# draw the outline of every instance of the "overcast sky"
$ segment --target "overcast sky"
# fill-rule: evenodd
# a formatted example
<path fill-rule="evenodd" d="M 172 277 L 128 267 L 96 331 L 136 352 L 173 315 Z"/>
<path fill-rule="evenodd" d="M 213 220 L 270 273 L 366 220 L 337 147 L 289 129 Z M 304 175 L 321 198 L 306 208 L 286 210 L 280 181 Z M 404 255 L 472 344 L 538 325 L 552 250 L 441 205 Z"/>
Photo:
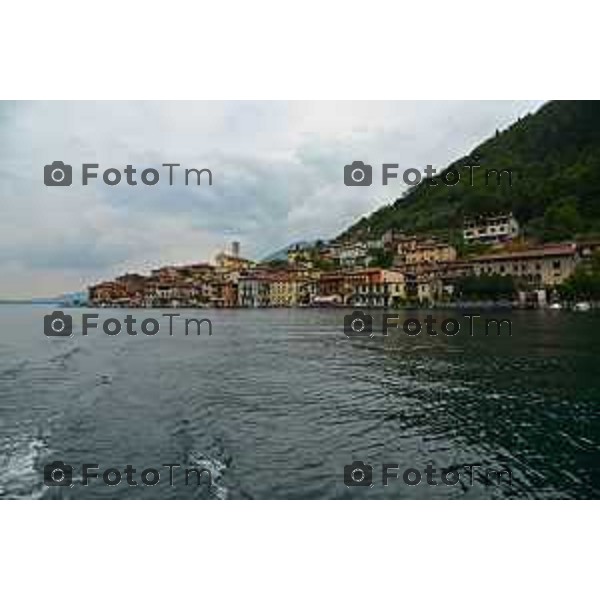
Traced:
<path fill-rule="evenodd" d="M 84 289 L 88 284 L 131 270 L 146 272 L 157 265 L 208 260 L 235 239 L 241 242 L 243 255 L 258 259 L 294 241 L 332 238 L 363 215 L 397 198 L 405 188 L 401 182 L 383 187 L 375 182 L 371 187 L 345 187 L 342 167 L 356 159 L 377 165 L 386 162 L 399 163 L 401 170 L 411 167 L 422 169 L 428 164 L 440 169 L 519 117 L 540 107 L 540 101 L 489 102 L 435 102 L 47 102 L 1 102 L 0 110 L 0 298 L 39 297 Z M 134 166 L 138 182 L 141 170 L 167 162 L 181 163 L 181 168 L 210 168 L 213 174 L 213 186 L 184 186 L 182 177 L 169 187 L 166 169 L 161 168 L 161 181 L 154 186 L 120 184 L 111 188 L 100 180 L 103 169 Z M 46 187 L 43 183 L 44 165 L 59 160 L 73 165 L 73 184 L 69 187 Z M 100 164 L 100 179 L 81 186 L 81 163 Z"/>

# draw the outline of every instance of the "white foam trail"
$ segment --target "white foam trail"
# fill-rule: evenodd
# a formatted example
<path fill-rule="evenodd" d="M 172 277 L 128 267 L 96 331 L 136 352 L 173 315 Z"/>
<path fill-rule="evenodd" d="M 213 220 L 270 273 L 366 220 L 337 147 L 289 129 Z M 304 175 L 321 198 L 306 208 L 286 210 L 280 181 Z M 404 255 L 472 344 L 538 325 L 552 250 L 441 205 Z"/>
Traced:
<path fill-rule="evenodd" d="M 3 441 L 0 457 L 0 496 L 9 499 L 22 499 L 26 498 L 35 499 L 41 498 L 47 490 L 42 481 L 43 473 L 38 468 L 40 457 L 47 453 L 47 447 L 45 442 L 42 438 L 21 436 L 13 439 L 8 438 Z"/>
<path fill-rule="evenodd" d="M 212 484 L 209 491 L 218 499 L 222 500 L 227 499 L 228 494 L 228 490 L 222 481 L 224 474 L 227 469 L 227 465 L 223 462 L 215 457 L 210 457 L 198 452 L 192 451 L 189 456 L 190 462 L 190 467 L 208 470 L 211 474 L 211 478 Z"/>

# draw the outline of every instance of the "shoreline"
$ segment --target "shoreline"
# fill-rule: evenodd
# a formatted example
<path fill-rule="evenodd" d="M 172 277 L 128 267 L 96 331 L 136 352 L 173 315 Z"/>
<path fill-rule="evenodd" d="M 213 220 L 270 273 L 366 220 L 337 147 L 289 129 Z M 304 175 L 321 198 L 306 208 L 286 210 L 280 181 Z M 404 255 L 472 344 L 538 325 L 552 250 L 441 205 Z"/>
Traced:
<path fill-rule="evenodd" d="M 205 306 L 183 305 L 176 306 L 170 305 L 146 306 L 108 305 L 66 305 L 57 303 L 56 306 L 63 308 L 83 308 L 103 310 L 108 309 L 153 310 L 188 310 L 192 309 L 199 310 L 271 310 L 275 309 L 330 310 L 392 311 L 413 310 L 462 310 L 469 309 L 501 311 L 547 311 L 554 312 L 569 311 L 574 312 L 600 309 L 600 303 L 584 301 L 563 304 L 559 307 L 554 307 L 549 304 L 543 305 L 530 305 L 514 303 L 498 302 L 473 301 L 474 302 L 441 303 L 430 305 L 409 304 L 394 306 L 370 306 L 349 304 L 345 305 L 307 305 L 249 306 Z M 588 304 L 587 308 L 575 308 L 581 304 Z"/>

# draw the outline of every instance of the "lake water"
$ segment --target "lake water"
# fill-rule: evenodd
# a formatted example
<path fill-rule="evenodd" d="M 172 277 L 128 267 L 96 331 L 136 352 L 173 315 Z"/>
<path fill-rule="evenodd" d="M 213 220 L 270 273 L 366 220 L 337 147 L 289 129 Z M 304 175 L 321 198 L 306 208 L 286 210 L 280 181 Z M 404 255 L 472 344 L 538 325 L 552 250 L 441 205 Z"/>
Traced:
<path fill-rule="evenodd" d="M 470 337 L 467 322 L 459 313 L 432 311 L 438 322 L 452 316 L 464 325 L 457 336 L 407 336 L 402 330 L 381 336 L 381 313 L 373 312 L 376 336 L 349 339 L 342 333 L 345 311 L 312 309 L 133 311 L 138 324 L 145 318 L 158 318 L 162 328 L 156 336 L 105 335 L 100 329 L 81 337 L 81 309 L 73 309 L 74 336 L 66 338 L 46 338 L 42 319 L 51 307 L 0 305 L 0 497 L 5 498 L 473 498 L 599 498 L 600 490 L 600 314 L 526 311 L 503 314 L 512 320 L 512 336 L 485 335 L 481 326 Z M 73 486 L 45 486 L 44 466 L 60 460 L 73 468 Z M 345 486 L 344 467 L 358 460 L 372 466 L 372 486 Z M 182 317 L 210 318 L 213 334 L 184 335 Z M 440 482 L 441 472 L 458 472 L 466 464 L 480 464 L 471 482 L 463 473 L 455 486 Z M 99 477 L 81 486 L 81 464 L 97 464 Z M 113 466 L 123 475 L 119 485 L 105 485 L 102 472 Z M 423 471 L 422 483 L 410 486 L 401 475 L 407 468 Z M 212 483 L 203 475 L 199 486 L 192 472 L 185 486 L 184 467 L 209 470 Z M 396 463 L 398 478 L 382 484 L 382 463 Z M 159 483 L 144 485 L 140 473 L 147 468 L 160 471 Z M 171 337 L 161 312 L 180 312 Z M 510 469 L 512 480 L 483 475 L 485 469 Z M 125 318 L 126 310 L 101 310 L 101 321 L 110 317 Z M 424 481 L 426 465 L 436 469 L 437 486 Z M 124 470 L 127 464 L 136 469 L 134 486 L 127 483 Z M 428 311 L 406 311 L 404 317 L 424 319 Z M 173 464 L 173 486 L 165 464 Z"/>

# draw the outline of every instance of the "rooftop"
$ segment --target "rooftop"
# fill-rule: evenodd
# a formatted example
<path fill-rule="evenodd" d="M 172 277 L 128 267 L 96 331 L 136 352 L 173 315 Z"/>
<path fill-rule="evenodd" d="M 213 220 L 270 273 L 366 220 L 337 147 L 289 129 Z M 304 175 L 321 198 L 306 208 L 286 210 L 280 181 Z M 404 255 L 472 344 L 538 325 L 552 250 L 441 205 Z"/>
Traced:
<path fill-rule="evenodd" d="M 576 253 L 576 244 L 571 243 L 565 244 L 551 244 L 521 251 L 504 253 L 488 254 L 483 255 L 469 259 L 469 262 L 476 262 L 500 260 L 507 260 L 533 258 L 532 259 L 545 257 L 573 255 Z"/>

